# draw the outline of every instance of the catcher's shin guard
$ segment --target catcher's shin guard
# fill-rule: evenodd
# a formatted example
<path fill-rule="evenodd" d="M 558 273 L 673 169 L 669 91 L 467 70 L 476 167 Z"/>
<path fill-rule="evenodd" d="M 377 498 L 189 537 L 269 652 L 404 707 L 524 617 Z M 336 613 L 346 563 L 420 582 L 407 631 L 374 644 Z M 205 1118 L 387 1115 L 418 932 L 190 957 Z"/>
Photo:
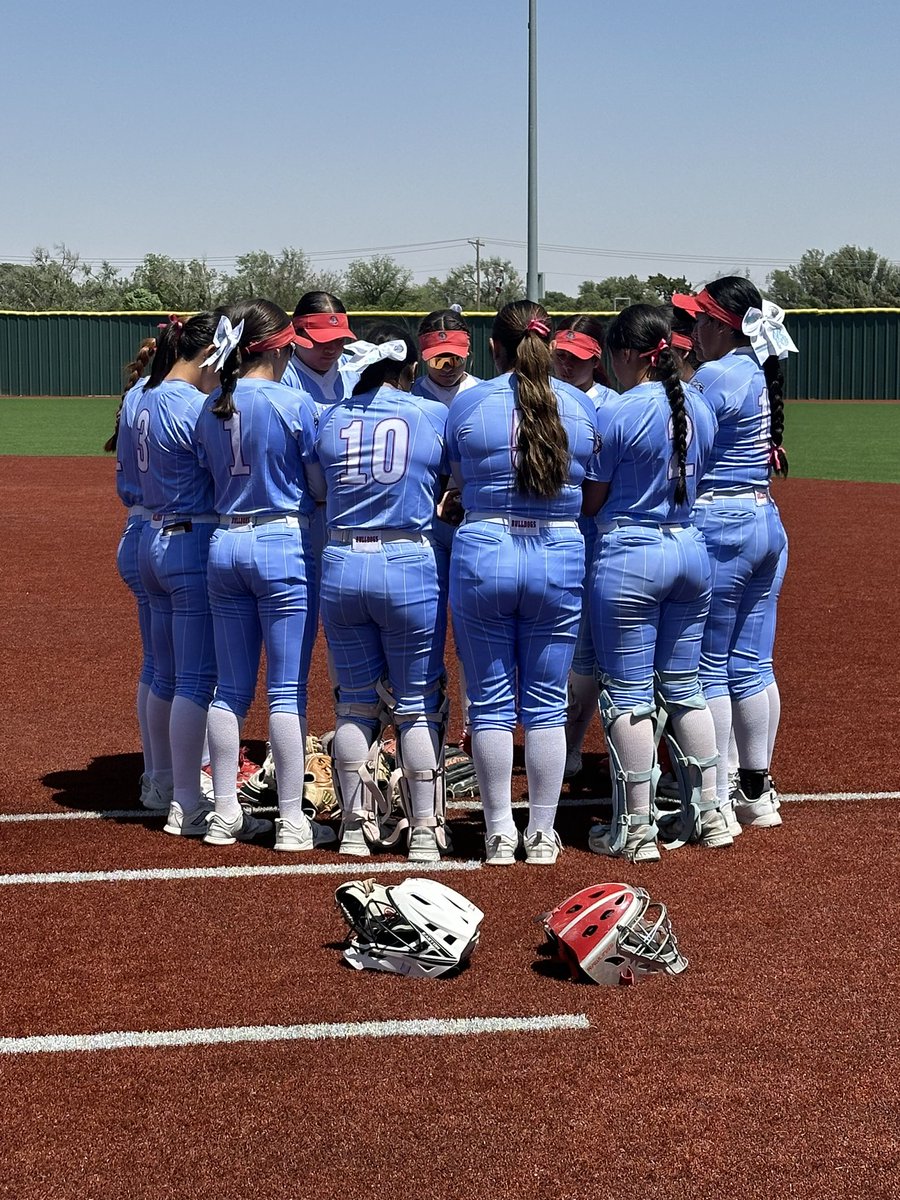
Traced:
<path fill-rule="evenodd" d="M 390 772 L 384 765 L 384 747 L 385 731 L 391 722 L 390 711 L 383 697 L 380 684 L 375 683 L 379 698 L 370 703 L 336 701 L 337 718 L 358 723 L 361 727 L 371 731 L 374 725 L 375 734 L 366 758 L 356 761 L 335 761 L 334 783 L 342 814 L 346 815 L 346 804 L 341 783 L 341 773 L 358 774 L 363 790 L 363 833 L 371 848 L 380 848 L 382 844 L 381 827 L 391 810 L 390 785 Z"/>
<path fill-rule="evenodd" d="M 618 709 L 605 686 L 600 686 L 599 709 L 607 741 L 612 787 L 612 819 L 609 831 L 609 852 L 615 856 L 624 850 L 632 822 L 627 810 L 627 784 L 654 780 L 654 767 L 646 771 L 625 771 L 616 745 L 615 728 L 616 722 L 623 717 L 655 717 L 655 710 L 652 705 L 638 706 L 631 709 Z M 652 837 L 656 834 L 655 824 L 651 823 Z"/>
<path fill-rule="evenodd" d="M 695 839 L 701 833 L 701 812 L 716 807 L 715 802 L 706 805 L 702 800 L 702 779 L 704 770 L 718 763 L 718 755 L 703 760 L 686 753 L 676 738 L 670 717 L 670 713 L 680 708 L 704 708 L 706 702 L 701 692 L 676 704 L 657 694 L 661 731 L 668 751 L 678 791 L 679 809 L 666 811 L 655 807 L 654 815 L 658 825 L 660 839 L 667 850 L 674 850 Z"/>
<path fill-rule="evenodd" d="M 410 781 L 432 783 L 434 791 L 433 815 L 425 821 L 418 819 L 414 823 L 434 830 L 437 843 L 442 853 L 452 849 L 446 823 L 446 793 L 445 754 L 447 733 L 449 722 L 449 699 L 443 678 L 434 685 L 432 691 L 438 691 L 438 706 L 435 711 L 418 714 L 394 714 L 394 721 L 398 731 L 397 744 L 397 766 L 391 777 L 392 790 L 396 785 L 403 814 L 396 831 L 392 831 L 390 844 L 394 845 L 399 832 L 410 829 L 414 820 Z M 403 727 L 416 721 L 423 716 L 430 726 L 436 729 L 437 737 L 436 768 L 423 771 L 411 770 L 404 761 L 403 736 Z"/>

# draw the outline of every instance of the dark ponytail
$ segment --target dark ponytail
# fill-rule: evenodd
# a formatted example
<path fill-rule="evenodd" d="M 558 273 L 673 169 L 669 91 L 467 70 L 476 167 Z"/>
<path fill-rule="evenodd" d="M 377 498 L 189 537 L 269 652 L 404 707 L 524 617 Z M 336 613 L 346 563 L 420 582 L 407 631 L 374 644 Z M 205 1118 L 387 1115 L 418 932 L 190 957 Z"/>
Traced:
<path fill-rule="evenodd" d="M 220 391 L 210 412 L 224 421 L 232 417 L 235 411 L 234 390 L 243 368 L 258 359 L 261 353 L 249 352 L 247 348 L 279 333 L 291 323 L 285 311 L 273 302 L 263 299 L 251 299 L 217 310 L 212 316 L 214 330 L 221 316 L 227 316 L 234 328 L 243 320 L 244 325 L 239 344 L 229 353 L 222 367 L 220 377 Z"/>
<path fill-rule="evenodd" d="M 766 380 L 770 410 L 770 468 L 773 475 L 787 478 L 789 471 L 789 463 L 783 447 L 783 437 L 785 421 L 783 387 L 783 376 L 780 359 L 773 355 L 766 360 L 763 369 Z"/>
<path fill-rule="evenodd" d="M 631 349 L 650 362 L 647 378 L 663 383 L 671 412 L 673 455 L 676 467 L 675 503 L 681 505 L 687 501 L 687 477 L 688 419 L 685 394 L 681 380 L 680 363 L 669 342 L 671 331 L 666 307 L 636 304 L 625 309 L 613 320 L 607 332 L 607 348 L 611 353 Z"/>
<path fill-rule="evenodd" d="M 492 328 L 492 339 L 501 349 L 507 365 L 511 365 L 518 384 L 518 407 L 519 418 L 515 472 L 517 488 L 522 494 L 551 499 L 558 495 L 568 480 L 570 463 L 567 433 L 560 418 L 556 396 L 551 387 L 552 361 L 549 345 L 551 320 L 543 307 L 531 301 L 519 300 L 506 305 L 495 317 Z"/>
<path fill-rule="evenodd" d="M 115 417 L 114 431 L 103 445 L 104 452 L 113 453 L 117 447 L 120 419 L 125 396 L 143 375 L 157 348 L 157 338 L 148 338 L 143 340 L 133 360 L 124 367 L 124 388 Z"/>
<path fill-rule="evenodd" d="M 402 341 L 406 347 L 406 357 L 402 360 L 384 359 L 372 364 L 364 369 L 353 389 L 352 396 L 360 395 L 377 389 L 386 385 L 397 386 L 404 368 L 411 366 L 415 368 L 418 361 L 418 345 L 405 329 L 399 326 L 386 323 L 377 325 L 370 329 L 365 340 L 374 345 L 380 345 L 392 341 Z"/>

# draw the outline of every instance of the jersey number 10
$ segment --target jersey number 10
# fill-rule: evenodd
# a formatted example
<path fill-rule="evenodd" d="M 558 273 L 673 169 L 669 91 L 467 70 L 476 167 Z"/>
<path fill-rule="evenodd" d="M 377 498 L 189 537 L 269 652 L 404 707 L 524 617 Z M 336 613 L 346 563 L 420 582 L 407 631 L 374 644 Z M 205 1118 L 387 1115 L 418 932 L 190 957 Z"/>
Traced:
<path fill-rule="evenodd" d="M 371 443 L 363 445 L 364 425 L 363 420 L 355 419 L 339 431 L 339 436 L 346 444 L 345 469 L 339 478 L 339 484 L 347 486 L 364 485 L 371 479 L 380 484 L 390 484 L 398 482 L 406 472 L 409 454 L 410 432 L 406 421 L 400 418 L 387 418 L 378 422 L 371 431 Z"/>

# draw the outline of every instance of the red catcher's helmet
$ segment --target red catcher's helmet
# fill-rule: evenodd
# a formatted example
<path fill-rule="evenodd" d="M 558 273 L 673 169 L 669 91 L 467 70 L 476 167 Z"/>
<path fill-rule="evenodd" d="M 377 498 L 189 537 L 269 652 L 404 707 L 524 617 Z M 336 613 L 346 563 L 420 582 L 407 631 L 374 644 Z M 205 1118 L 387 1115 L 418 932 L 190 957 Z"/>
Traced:
<path fill-rule="evenodd" d="M 628 984 L 645 974 L 662 971 L 671 974 L 680 974 L 687 966 L 687 959 L 681 955 L 664 905 L 654 902 L 644 889 L 621 883 L 608 883 L 589 886 L 571 896 L 540 919 L 557 957 L 569 967 L 573 979 L 579 978 L 582 973 L 595 982 L 607 985 Z"/>

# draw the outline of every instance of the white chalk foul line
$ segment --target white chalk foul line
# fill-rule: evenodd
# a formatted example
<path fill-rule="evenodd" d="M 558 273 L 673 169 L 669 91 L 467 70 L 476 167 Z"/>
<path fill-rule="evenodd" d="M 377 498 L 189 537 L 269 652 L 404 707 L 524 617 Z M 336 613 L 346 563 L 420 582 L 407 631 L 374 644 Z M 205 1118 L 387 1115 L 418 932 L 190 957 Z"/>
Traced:
<path fill-rule="evenodd" d="M 91 810 L 0 814 L 0 823 L 40 822 L 89 820 L 136 821 L 163 821 L 167 814 L 163 811 L 154 811 L 146 809 L 128 809 L 124 810 Z M 270 814 L 278 811 L 276 806 L 255 806 L 252 810 L 254 814 Z"/>
<path fill-rule="evenodd" d="M 779 800 L 784 803 L 881 801 L 900 800 L 900 792 L 850 792 L 779 794 Z M 612 802 L 610 796 L 604 797 L 565 797 L 560 800 L 559 808 L 581 808 L 602 805 L 609 806 Z M 448 809 L 469 810 L 482 810 L 481 800 L 460 800 L 448 799 Z M 528 801 L 513 801 L 513 808 L 528 809 Z"/>
<path fill-rule="evenodd" d="M 299 1040 L 316 1041 L 330 1039 L 457 1036 L 514 1033 L 532 1033 L 589 1028 L 588 1018 L 582 1014 L 555 1014 L 543 1016 L 518 1017 L 442 1018 L 286 1025 L 270 1025 L 183 1029 L 160 1031 L 126 1031 L 94 1034 L 56 1035 L 0 1038 L 0 1054 L 8 1055 L 119 1050 L 136 1048 L 151 1049 L 191 1046 Z"/>
<path fill-rule="evenodd" d="M 484 864 L 477 860 L 422 863 L 403 861 L 380 862 L 376 859 L 356 859 L 352 862 L 320 864 L 271 864 L 252 866 L 233 866 L 186 868 L 127 869 L 109 871 L 85 871 L 0 874 L 0 886 L 24 885 L 153 882 L 171 882 L 185 880 L 233 879 L 264 876 L 314 876 L 349 875 L 376 876 L 383 873 L 417 873 L 430 874 L 436 872 L 473 871 L 480 870 Z"/>

